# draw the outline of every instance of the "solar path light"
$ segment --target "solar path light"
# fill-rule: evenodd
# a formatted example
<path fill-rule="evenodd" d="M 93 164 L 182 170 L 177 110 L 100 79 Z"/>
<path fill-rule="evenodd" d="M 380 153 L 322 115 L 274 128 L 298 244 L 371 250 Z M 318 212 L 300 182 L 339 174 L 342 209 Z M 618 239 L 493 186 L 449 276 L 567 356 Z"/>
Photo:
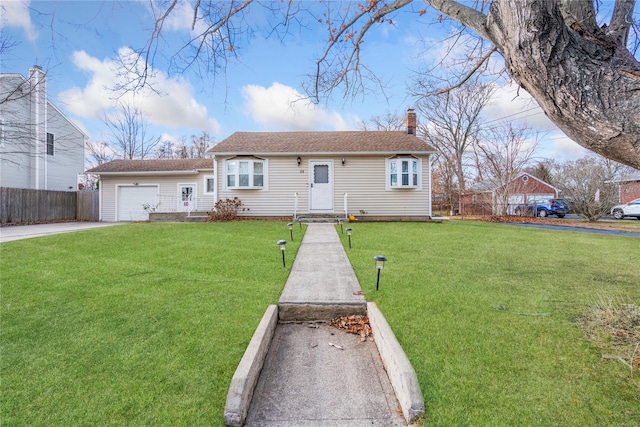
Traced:
<path fill-rule="evenodd" d="M 282 253 L 282 257 L 283 267 L 286 267 L 285 262 L 285 252 L 286 244 L 287 244 L 286 240 L 279 240 L 277 243 Z"/>
<path fill-rule="evenodd" d="M 289 229 L 290 233 L 291 240 L 294 241 L 293 234 L 293 223 L 288 223 L 287 225 Z"/>
<path fill-rule="evenodd" d="M 380 289 L 379 288 L 380 271 L 384 268 L 384 262 L 388 260 L 385 256 L 379 255 L 377 255 L 373 258 L 376 262 L 377 275 L 376 290 Z"/>
<path fill-rule="evenodd" d="M 349 227 L 345 229 L 348 237 L 349 243 L 349 248 L 351 248 L 351 239 L 352 229 L 353 228 Z"/>
<path fill-rule="evenodd" d="M 344 234 L 343 226 L 342 221 L 343 223 L 343 219 L 338 217 L 336 217 L 336 219 L 338 223 L 339 224 L 341 229 L 341 233 Z"/>

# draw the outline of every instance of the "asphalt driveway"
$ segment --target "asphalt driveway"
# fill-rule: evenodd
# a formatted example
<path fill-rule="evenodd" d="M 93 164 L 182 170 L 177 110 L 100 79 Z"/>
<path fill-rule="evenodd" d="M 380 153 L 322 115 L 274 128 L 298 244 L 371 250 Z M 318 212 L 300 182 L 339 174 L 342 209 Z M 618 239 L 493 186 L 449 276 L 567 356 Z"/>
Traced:
<path fill-rule="evenodd" d="M 600 234 L 623 236 L 632 237 L 636 237 L 640 238 L 640 232 L 634 232 L 624 231 L 609 229 L 604 229 L 581 227 L 576 227 L 560 225 L 524 223 L 508 223 L 513 225 L 526 227 L 568 231 L 582 232 Z"/>
<path fill-rule="evenodd" d="M 10 226 L 0 227 L 0 243 L 30 238 L 40 237 L 48 235 L 71 232 L 116 225 L 125 223 L 111 222 L 65 222 L 63 223 L 42 224 L 30 225 Z"/>

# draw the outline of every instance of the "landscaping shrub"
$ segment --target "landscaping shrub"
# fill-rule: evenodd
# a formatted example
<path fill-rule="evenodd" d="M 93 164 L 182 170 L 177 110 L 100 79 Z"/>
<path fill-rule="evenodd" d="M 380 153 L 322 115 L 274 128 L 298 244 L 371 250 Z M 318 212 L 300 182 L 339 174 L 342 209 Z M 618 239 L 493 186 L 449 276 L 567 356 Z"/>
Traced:
<path fill-rule="evenodd" d="M 238 219 L 238 213 L 246 211 L 250 209 L 243 206 L 243 202 L 235 196 L 233 199 L 228 198 L 217 201 L 212 210 L 208 214 L 208 222 L 232 221 Z"/>

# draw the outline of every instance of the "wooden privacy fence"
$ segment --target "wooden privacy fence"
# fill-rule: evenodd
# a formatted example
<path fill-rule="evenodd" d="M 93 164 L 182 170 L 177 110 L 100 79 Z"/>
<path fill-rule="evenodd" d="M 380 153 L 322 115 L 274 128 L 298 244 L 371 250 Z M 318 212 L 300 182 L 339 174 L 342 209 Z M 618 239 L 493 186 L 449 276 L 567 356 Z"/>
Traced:
<path fill-rule="evenodd" d="M 77 202 L 76 219 L 80 221 L 99 221 L 99 191 L 80 191 L 75 194 L 77 194 Z"/>
<path fill-rule="evenodd" d="M 17 223 L 23 224 L 47 222 L 81 220 L 82 221 L 99 221 L 99 196 L 97 191 L 66 192 L 62 191 L 39 190 L 8 188 L 1 187 L 0 192 L 0 224 Z"/>

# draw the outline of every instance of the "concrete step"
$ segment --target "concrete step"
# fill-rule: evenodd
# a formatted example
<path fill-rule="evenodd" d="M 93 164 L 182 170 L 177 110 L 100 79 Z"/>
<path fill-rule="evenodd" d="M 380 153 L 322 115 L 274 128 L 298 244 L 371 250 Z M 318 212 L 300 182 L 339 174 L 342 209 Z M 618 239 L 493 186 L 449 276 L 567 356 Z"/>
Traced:
<path fill-rule="evenodd" d="M 184 222 L 206 222 L 208 218 L 208 216 L 196 215 L 191 215 L 193 216 L 188 216 L 184 217 Z"/>
<path fill-rule="evenodd" d="M 340 302 L 280 302 L 278 305 L 279 321 L 284 322 L 317 321 L 328 321 L 340 317 L 352 315 L 367 315 L 367 310 L 366 301 L 348 303 Z"/>
<path fill-rule="evenodd" d="M 321 213 L 308 213 L 306 214 L 299 214 L 296 221 L 300 221 L 304 223 L 338 223 L 339 218 L 344 223 L 350 222 L 348 221 L 350 220 L 342 215 L 337 215 L 334 213 L 329 213 L 325 214 Z"/>

